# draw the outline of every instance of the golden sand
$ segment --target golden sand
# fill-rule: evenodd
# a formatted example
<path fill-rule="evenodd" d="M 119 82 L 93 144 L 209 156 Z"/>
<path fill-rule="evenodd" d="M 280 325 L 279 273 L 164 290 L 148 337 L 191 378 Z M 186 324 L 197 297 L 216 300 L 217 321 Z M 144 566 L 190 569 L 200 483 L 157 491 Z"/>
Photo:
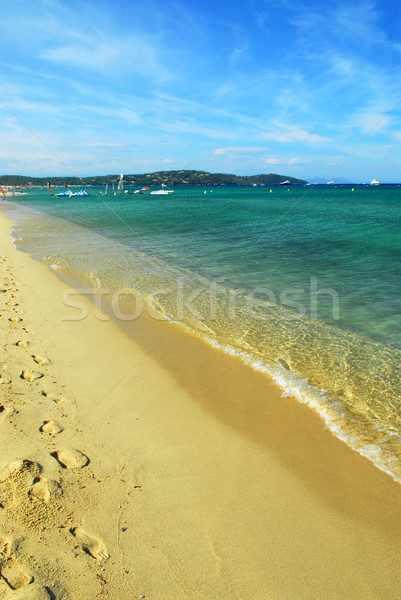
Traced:
<path fill-rule="evenodd" d="M 68 320 L 72 310 L 63 303 L 63 295 L 71 289 L 40 263 L 13 248 L 8 234 L 11 223 L 0 217 L 0 330 L 2 338 L 0 377 L 0 599 L 82 599 L 217 600 L 320 600 L 397 599 L 401 597 L 400 563 L 401 555 L 401 487 L 333 437 L 314 413 L 291 398 L 282 398 L 279 389 L 264 375 L 176 330 L 172 325 L 142 319 L 132 324 L 128 336 L 111 320 L 97 316 L 89 299 L 79 298 L 89 314 L 81 321 Z"/>

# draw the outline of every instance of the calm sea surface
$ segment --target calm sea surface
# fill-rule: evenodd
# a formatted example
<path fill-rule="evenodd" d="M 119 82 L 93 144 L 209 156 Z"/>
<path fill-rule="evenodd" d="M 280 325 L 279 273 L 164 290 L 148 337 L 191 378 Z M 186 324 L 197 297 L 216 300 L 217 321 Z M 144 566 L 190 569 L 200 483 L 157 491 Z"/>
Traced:
<path fill-rule="evenodd" d="M 17 247 L 48 263 L 55 270 L 97 290 L 107 289 L 127 302 L 134 293 L 159 316 L 176 323 L 224 351 L 237 355 L 254 368 L 272 375 L 286 394 L 291 394 L 318 411 L 333 433 L 401 482 L 401 291 L 401 186 L 345 186 L 229 188 L 177 188 L 172 196 L 118 194 L 92 189 L 89 197 L 57 198 L 45 190 L 33 190 L 20 197 L 0 200 L 0 209 L 16 223 L 13 232 Z M 132 312 L 138 311 L 138 300 L 132 303 Z"/>

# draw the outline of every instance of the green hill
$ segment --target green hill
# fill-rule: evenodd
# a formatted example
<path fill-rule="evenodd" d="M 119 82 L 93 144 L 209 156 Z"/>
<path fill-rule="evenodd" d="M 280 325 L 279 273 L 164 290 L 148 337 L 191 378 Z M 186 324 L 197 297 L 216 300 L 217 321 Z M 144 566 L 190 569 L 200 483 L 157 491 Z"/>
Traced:
<path fill-rule="evenodd" d="M 275 185 L 287 180 L 292 184 L 303 184 L 307 182 L 287 175 L 269 174 L 262 174 L 250 176 L 240 176 L 232 174 L 214 173 L 191 170 L 178 170 L 176 171 L 161 171 L 144 174 L 130 174 L 124 175 L 124 185 L 145 186 L 159 186 L 163 183 L 169 186 L 242 186 L 263 185 Z M 45 186 L 49 180 L 57 185 L 62 185 L 66 182 L 70 185 L 102 185 L 116 183 L 120 175 L 109 175 L 86 177 L 82 178 L 69 176 L 47 177 L 36 177 L 17 175 L 0 175 L 0 185 L 27 186 Z"/>

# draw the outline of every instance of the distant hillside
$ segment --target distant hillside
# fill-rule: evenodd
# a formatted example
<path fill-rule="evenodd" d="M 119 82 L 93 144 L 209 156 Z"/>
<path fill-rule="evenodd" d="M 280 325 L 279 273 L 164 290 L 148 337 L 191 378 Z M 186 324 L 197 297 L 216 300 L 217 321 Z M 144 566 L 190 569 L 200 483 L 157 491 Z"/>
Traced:
<path fill-rule="evenodd" d="M 169 186 L 237 186 L 264 185 L 275 185 L 287 180 L 292 184 L 303 184 L 307 182 L 286 175 L 270 174 L 264 174 L 249 176 L 238 176 L 238 175 L 190 170 L 180 170 L 178 171 L 162 171 L 145 174 L 132 174 L 124 175 L 124 185 L 145 186 L 159 186 L 163 183 Z M 66 182 L 70 185 L 102 185 L 116 183 L 120 174 L 112 175 L 87 177 L 83 178 L 67 176 L 51 177 L 33 177 L 17 175 L 0 175 L 0 185 L 37 186 L 47 185 L 48 180 L 57 185 L 62 185 Z"/>

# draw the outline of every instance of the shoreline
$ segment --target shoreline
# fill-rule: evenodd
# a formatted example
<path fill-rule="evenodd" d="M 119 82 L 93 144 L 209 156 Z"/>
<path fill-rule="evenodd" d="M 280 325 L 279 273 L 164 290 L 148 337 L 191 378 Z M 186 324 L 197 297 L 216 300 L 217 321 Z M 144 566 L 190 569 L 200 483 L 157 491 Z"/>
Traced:
<path fill-rule="evenodd" d="M 88 318 L 78 322 L 62 321 L 66 308 L 60 299 L 68 286 L 47 267 L 12 247 L 9 234 L 10 222 L 0 215 L 2 274 L 9 282 L 2 296 L 0 325 L 6 342 L 2 359 L 4 379 L 0 427 L 2 431 L 1 470 L 16 461 L 31 461 L 34 466 L 23 463 L 0 477 L 0 534 L 6 548 L 0 561 L 10 580 L 0 577 L 0 592 L 11 598 L 52 598 L 46 588 L 57 598 L 104 597 L 107 590 L 111 598 L 137 597 L 190 599 L 275 598 L 398 598 L 401 593 L 398 569 L 401 532 L 397 528 L 401 514 L 401 487 L 329 433 L 318 416 L 292 398 L 283 398 L 277 385 L 241 362 L 162 322 L 135 321 L 129 338 L 114 322 L 96 320 L 90 299 L 78 296 L 88 310 Z M 47 433 L 38 430 L 47 421 L 55 422 L 64 430 Z M 21 371 L 41 372 L 44 376 L 32 381 L 21 379 Z M 7 492 L 18 481 L 18 500 L 8 500 Z M 20 337 L 31 343 L 27 347 L 14 346 Z M 88 464 L 77 466 L 82 459 L 76 450 L 89 459 Z M 40 366 L 32 356 L 49 358 Z M 24 321 L 9 321 L 10 315 Z"/>

